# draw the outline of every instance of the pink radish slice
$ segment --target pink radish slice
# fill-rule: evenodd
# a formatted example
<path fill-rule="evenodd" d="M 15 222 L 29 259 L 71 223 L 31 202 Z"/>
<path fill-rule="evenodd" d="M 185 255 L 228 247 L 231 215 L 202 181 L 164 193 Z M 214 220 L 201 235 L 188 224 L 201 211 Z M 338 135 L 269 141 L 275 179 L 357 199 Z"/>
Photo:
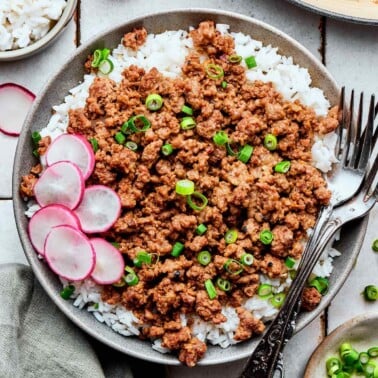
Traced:
<path fill-rule="evenodd" d="M 79 206 L 75 211 L 79 219 L 83 231 L 89 233 L 104 232 L 111 228 L 118 218 L 121 210 L 121 202 L 117 194 L 111 189 L 105 186 L 99 185 L 95 185 L 86 188 L 81 202 Z"/>
<path fill-rule="evenodd" d="M 81 172 L 75 164 L 68 162 L 59 162 L 52 165 L 45 170 L 34 186 L 34 193 L 38 204 L 42 207 L 52 204 L 58 204 L 63 205 L 72 210 L 77 207 L 83 195 L 85 183 Z"/>
<path fill-rule="evenodd" d="M 85 180 L 90 176 L 93 171 L 95 163 L 95 159 L 93 149 L 84 137 L 79 135 L 63 134 L 54 140 L 52 144 L 49 147 L 46 153 L 46 159 L 48 166 L 60 161 L 69 161 L 77 165 L 81 171 Z"/>
<path fill-rule="evenodd" d="M 35 98 L 35 95 L 27 89 L 15 83 L 7 83 L 0 85 L 0 130 L 5 134 L 12 136 L 18 136 L 20 133 L 27 114 Z"/>
<path fill-rule="evenodd" d="M 28 228 L 29 235 L 31 242 L 38 253 L 42 255 L 44 254 L 44 245 L 48 234 L 54 227 L 62 225 L 68 225 L 80 230 L 80 224 L 76 215 L 69 209 L 61 205 L 49 205 L 37 211 L 29 221 Z"/>
<path fill-rule="evenodd" d="M 120 280 L 124 272 L 125 265 L 123 257 L 121 253 L 111 244 L 105 240 L 101 238 L 94 238 L 90 240 L 96 255 L 96 264 L 94 270 L 91 275 L 91 278 L 96 282 L 100 284 L 111 284 Z"/>
<path fill-rule="evenodd" d="M 53 272 L 70 281 L 76 281 L 85 279 L 92 273 L 95 266 L 96 256 L 93 248 L 88 238 L 80 231 L 70 226 L 63 225 L 63 226 L 54 227 L 47 236 L 44 248 L 46 261 Z"/>

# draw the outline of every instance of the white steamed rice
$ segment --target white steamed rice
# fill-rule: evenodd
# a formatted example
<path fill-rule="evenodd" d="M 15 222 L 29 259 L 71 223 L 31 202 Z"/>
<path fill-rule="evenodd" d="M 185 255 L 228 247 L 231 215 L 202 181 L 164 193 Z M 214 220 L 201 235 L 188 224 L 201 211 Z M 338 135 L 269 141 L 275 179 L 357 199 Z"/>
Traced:
<path fill-rule="evenodd" d="M 298 99 L 303 103 L 312 107 L 319 116 L 326 115 L 330 104 L 320 89 L 311 87 L 311 78 L 307 70 L 294 64 L 292 58 L 279 55 L 276 47 L 264 46 L 261 42 L 241 33 L 229 33 L 234 37 L 236 52 L 244 58 L 251 55 L 255 56 L 257 67 L 247 71 L 247 79 L 254 80 L 271 81 L 284 98 L 292 101 Z M 179 77 L 186 56 L 193 46 L 193 42 L 186 31 L 170 31 L 160 34 L 149 34 L 145 44 L 135 51 L 120 45 L 114 49 L 110 58 L 114 64 L 114 69 L 108 76 L 117 82 L 122 80 L 122 71 L 127 67 L 134 64 L 148 70 L 155 66 L 163 75 L 170 77 Z M 143 326 L 133 314 L 120 305 L 110 305 L 102 301 L 100 293 L 101 287 L 89 279 L 82 282 L 74 282 L 75 291 L 72 296 L 74 307 L 85 308 L 95 316 L 97 320 L 106 324 L 115 331 L 125 336 L 138 335 Z M 68 125 L 68 110 L 84 107 L 90 86 L 96 75 L 85 75 L 82 83 L 70 90 L 70 94 L 66 96 L 63 103 L 53 107 L 55 112 L 48 124 L 41 132 L 42 137 L 49 135 L 53 139 L 65 132 Z M 208 323 L 196 316 L 190 317 L 193 321 L 192 332 L 200 339 L 225 348 L 237 342 L 233 337 L 240 321 L 233 307 L 223 307 L 222 312 L 227 318 L 226 322 L 216 325 Z M 337 161 L 333 152 L 337 137 L 332 133 L 324 136 L 317 136 L 312 149 L 313 165 L 325 173 L 331 169 L 331 165 Z M 245 308 L 253 313 L 255 317 L 264 321 L 271 320 L 276 314 L 278 310 L 267 301 L 256 296 L 245 301 Z M 325 251 L 314 269 L 313 274 L 322 277 L 327 277 L 331 274 L 333 258 L 339 255 L 338 251 L 331 248 Z M 264 275 L 260 275 L 261 282 L 271 284 L 275 293 L 282 292 L 291 285 L 290 276 L 283 282 L 278 279 L 271 279 Z M 40 207 L 33 201 L 29 201 L 26 214 L 29 218 Z M 161 338 L 153 341 L 153 348 L 162 353 L 170 352 L 161 345 Z M 222 33 L 228 33 L 229 25 L 218 24 L 217 29 Z M 181 321 L 185 326 L 188 319 L 182 314 Z M 66 281 L 62 280 L 63 285 L 69 285 Z"/>

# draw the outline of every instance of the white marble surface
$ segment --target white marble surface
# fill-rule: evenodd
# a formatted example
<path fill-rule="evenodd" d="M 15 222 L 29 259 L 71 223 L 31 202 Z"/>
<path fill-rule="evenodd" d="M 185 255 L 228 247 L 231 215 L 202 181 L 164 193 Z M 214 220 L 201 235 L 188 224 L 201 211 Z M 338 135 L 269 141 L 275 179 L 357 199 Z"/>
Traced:
<path fill-rule="evenodd" d="M 321 20 L 320 16 L 301 10 L 282 0 L 191 0 L 190 6 L 222 9 L 236 12 L 255 17 L 281 29 L 296 39 L 310 50 L 319 59 L 325 61 L 328 68 L 340 84 L 363 91 L 368 95 L 374 91 L 378 96 L 378 28 L 343 23 L 329 19 L 325 20 L 324 44 L 322 49 L 322 34 L 319 28 Z M 189 2 L 182 0 L 153 0 L 148 2 L 140 0 L 80 0 L 80 16 L 71 22 L 64 34 L 54 45 L 39 55 L 24 61 L 8 63 L 0 63 L 0 83 L 12 81 L 21 84 L 38 93 L 47 79 L 76 47 L 79 42 L 83 42 L 106 27 L 122 22 L 149 12 L 188 7 Z M 356 266 L 342 289 L 332 302 L 327 312 L 313 322 L 290 341 L 285 352 L 285 359 L 288 378 L 301 378 L 308 358 L 327 333 L 352 316 L 367 311 L 378 311 L 378 303 L 367 304 L 359 294 L 366 284 L 378 284 L 378 254 L 374 254 L 370 248 L 372 240 L 378 237 L 378 212 L 376 208 L 371 216 L 364 244 Z M 13 216 L 11 196 L 11 181 L 13 158 L 16 140 L 0 134 L 0 263 L 11 262 L 26 262 L 18 237 Z M 230 378 L 237 377 L 244 361 L 210 367 L 199 367 L 192 369 L 181 367 L 167 367 L 167 377 L 172 378 Z M 76 40 L 77 35 L 81 35 L 81 41 Z"/>

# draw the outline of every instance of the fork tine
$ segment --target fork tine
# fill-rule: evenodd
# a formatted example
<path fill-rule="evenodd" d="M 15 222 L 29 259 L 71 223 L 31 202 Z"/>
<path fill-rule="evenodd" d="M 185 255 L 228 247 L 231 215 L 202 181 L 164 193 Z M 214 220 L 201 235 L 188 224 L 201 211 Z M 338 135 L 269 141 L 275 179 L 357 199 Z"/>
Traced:
<path fill-rule="evenodd" d="M 362 144 L 361 140 L 361 136 L 363 113 L 363 92 L 361 92 L 360 97 L 360 99 L 358 109 L 357 121 L 356 121 L 354 137 L 353 141 L 354 145 L 353 154 L 349 162 L 348 168 L 356 168 L 357 162 L 358 161 L 361 154 Z"/>
<path fill-rule="evenodd" d="M 341 89 L 340 98 L 338 109 L 338 121 L 339 125 L 338 130 L 338 140 L 337 142 L 335 154 L 338 159 L 341 152 L 343 130 L 345 123 L 346 116 L 345 105 L 345 87 L 344 85 Z"/>
<path fill-rule="evenodd" d="M 354 116 L 354 88 L 351 93 L 349 111 L 347 115 L 346 125 L 345 132 L 346 133 L 344 147 L 342 156 L 340 160 L 340 164 L 343 166 L 347 166 L 348 159 L 349 159 L 351 145 L 351 141 L 353 138 L 353 153 L 356 145 L 356 131 L 354 127 L 353 114 Z"/>

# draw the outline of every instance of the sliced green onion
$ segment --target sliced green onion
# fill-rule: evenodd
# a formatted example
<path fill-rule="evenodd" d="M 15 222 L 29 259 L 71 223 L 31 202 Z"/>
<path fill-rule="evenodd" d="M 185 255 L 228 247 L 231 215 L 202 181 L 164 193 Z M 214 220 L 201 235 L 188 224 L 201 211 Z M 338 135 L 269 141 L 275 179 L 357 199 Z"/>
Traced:
<path fill-rule="evenodd" d="M 235 243 L 238 238 L 238 234 L 237 230 L 233 229 L 231 229 L 227 231 L 224 237 L 226 244 L 231 244 Z"/>
<path fill-rule="evenodd" d="M 223 279 L 219 277 L 216 281 L 217 286 L 223 291 L 227 292 L 227 291 L 231 290 L 231 283 L 227 280 Z"/>
<path fill-rule="evenodd" d="M 139 279 L 135 272 L 132 272 L 127 274 L 124 279 L 127 285 L 132 286 L 134 286 L 139 283 Z"/>
<path fill-rule="evenodd" d="M 372 250 L 376 252 L 378 252 L 378 239 L 374 240 L 374 241 L 372 245 Z"/>
<path fill-rule="evenodd" d="M 337 378 L 337 374 L 342 371 L 341 368 L 342 370 L 342 365 L 339 366 L 341 367 L 337 367 L 337 365 L 335 365 L 331 367 L 330 368 L 327 372 L 329 377 L 333 378 Z"/>
<path fill-rule="evenodd" d="M 125 135 L 121 132 L 117 132 L 114 137 L 117 142 L 117 143 L 122 144 L 124 144 L 126 140 L 126 139 Z"/>
<path fill-rule="evenodd" d="M 197 235 L 202 235 L 206 233 L 207 229 L 206 225 L 205 224 L 201 224 L 196 227 L 195 231 Z"/>
<path fill-rule="evenodd" d="M 89 141 L 91 144 L 92 148 L 95 154 L 97 152 L 99 147 L 97 139 L 93 138 L 90 138 Z"/>
<path fill-rule="evenodd" d="M 331 357 L 326 360 L 326 369 L 328 373 L 331 369 L 332 368 L 337 367 L 336 371 L 340 369 L 341 367 L 341 362 L 338 358 L 334 357 Z"/>
<path fill-rule="evenodd" d="M 316 288 L 319 293 L 323 295 L 328 291 L 329 283 L 328 279 L 321 277 L 316 277 L 316 278 L 310 281 L 309 286 L 312 287 Z"/>
<path fill-rule="evenodd" d="M 352 366 L 357 362 L 359 358 L 359 353 L 354 349 L 352 349 L 345 353 L 342 358 L 344 362 L 347 366 Z"/>
<path fill-rule="evenodd" d="M 181 121 L 180 125 L 182 130 L 187 130 L 195 128 L 196 124 L 195 120 L 191 117 L 184 117 Z"/>
<path fill-rule="evenodd" d="M 218 65 L 211 63 L 205 67 L 205 71 L 208 77 L 212 79 L 219 79 L 223 77 L 224 75 L 224 71 L 222 67 Z"/>
<path fill-rule="evenodd" d="M 254 259 L 253 255 L 248 253 L 244 253 L 241 257 L 240 260 L 242 264 L 248 266 L 252 266 L 254 261 Z"/>
<path fill-rule="evenodd" d="M 359 355 L 359 362 L 363 365 L 367 364 L 369 361 L 370 357 L 368 353 L 366 352 L 361 352 Z"/>
<path fill-rule="evenodd" d="M 282 292 L 276 294 L 272 297 L 269 300 L 272 305 L 277 308 L 280 308 L 284 302 L 285 298 L 286 298 L 286 294 Z"/>
<path fill-rule="evenodd" d="M 123 277 L 118 281 L 113 283 L 112 286 L 117 287 L 124 287 L 126 284 L 125 280 L 125 276 L 121 276 Z"/>
<path fill-rule="evenodd" d="M 376 301 L 378 298 L 378 287 L 373 285 L 370 285 L 366 286 L 363 293 L 366 301 Z"/>
<path fill-rule="evenodd" d="M 214 134 L 213 139 L 214 143 L 219 146 L 222 146 L 228 142 L 228 136 L 226 132 L 222 131 L 218 131 Z"/>
<path fill-rule="evenodd" d="M 33 155 L 37 158 L 39 158 L 40 154 L 39 155 L 38 149 L 34 149 L 32 153 L 33 153 Z"/>
<path fill-rule="evenodd" d="M 172 154 L 173 152 L 173 148 L 171 144 L 164 144 L 161 149 L 162 153 L 164 156 L 168 156 Z"/>
<path fill-rule="evenodd" d="M 289 256 L 285 258 L 285 264 L 287 268 L 291 269 L 295 266 L 296 260 Z"/>
<path fill-rule="evenodd" d="M 237 156 L 238 154 L 238 152 L 235 152 L 232 148 L 230 143 L 228 141 L 226 144 L 226 148 L 228 155 L 233 156 Z"/>
<path fill-rule="evenodd" d="M 145 104 L 148 110 L 149 109 L 151 111 L 156 111 L 160 109 L 163 105 L 163 101 L 162 97 L 158 94 L 151 94 L 149 95 L 148 95 L 145 101 Z"/>
<path fill-rule="evenodd" d="M 221 83 L 221 87 L 224 89 L 226 89 L 228 84 L 226 81 L 222 81 Z"/>
<path fill-rule="evenodd" d="M 60 295 L 63 299 L 68 300 L 74 292 L 75 291 L 75 287 L 72 285 L 68 285 L 61 290 Z"/>
<path fill-rule="evenodd" d="M 350 352 L 349 351 L 353 349 L 350 343 L 342 343 L 339 348 L 339 352 L 341 357 L 342 357 L 346 354 Z"/>
<path fill-rule="evenodd" d="M 277 139 L 275 135 L 271 134 L 267 134 L 264 138 L 264 146 L 270 151 L 276 150 L 277 146 Z"/>
<path fill-rule="evenodd" d="M 245 62 L 247 66 L 248 70 L 249 69 L 256 67 L 257 65 L 256 61 L 254 56 L 250 56 L 246 58 L 245 57 Z"/>
<path fill-rule="evenodd" d="M 190 107 L 186 105 L 183 105 L 181 109 L 181 112 L 190 116 L 194 115 L 193 114 L 193 109 Z"/>
<path fill-rule="evenodd" d="M 257 291 L 258 292 L 258 296 L 264 299 L 270 297 L 272 294 L 272 285 L 268 284 L 260 284 Z"/>
<path fill-rule="evenodd" d="M 200 264 L 204 266 L 208 265 L 211 261 L 211 255 L 209 251 L 202 251 L 197 255 L 197 259 Z"/>
<path fill-rule="evenodd" d="M 194 188 L 195 186 L 193 181 L 186 179 L 182 180 L 177 181 L 176 185 L 175 190 L 177 194 L 186 196 L 194 193 Z"/>
<path fill-rule="evenodd" d="M 125 134 L 131 134 L 131 130 L 129 130 L 129 122 L 127 121 L 125 122 L 124 122 L 121 128 L 121 132 Z"/>
<path fill-rule="evenodd" d="M 149 120 L 143 115 L 137 115 L 130 118 L 127 123 L 126 132 L 128 128 L 129 129 L 134 132 L 138 133 L 139 132 L 144 132 L 150 128 L 151 124 Z M 141 127 L 137 126 L 141 123 Z"/>
<path fill-rule="evenodd" d="M 377 366 L 373 361 L 369 361 L 365 366 L 364 370 L 365 372 L 365 377 L 371 378 L 375 378 L 375 373 Z"/>
<path fill-rule="evenodd" d="M 180 242 L 176 242 L 173 246 L 171 253 L 172 256 L 177 257 L 184 251 L 185 245 Z"/>
<path fill-rule="evenodd" d="M 367 352 L 370 357 L 374 358 L 378 356 L 378 347 L 372 347 L 370 348 L 369 348 Z"/>
<path fill-rule="evenodd" d="M 236 260 L 232 259 L 228 259 L 224 265 L 224 269 L 229 273 L 232 275 L 239 275 L 244 269 L 240 262 Z"/>
<path fill-rule="evenodd" d="M 274 167 L 274 171 L 280 173 L 287 173 L 289 170 L 291 165 L 290 161 L 281 161 L 281 162 L 275 165 Z"/>
<path fill-rule="evenodd" d="M 252 155 L 254 149 L 253 148 L 253 147 L 247 144 L 242 147 L 238 154 L 238 159 L 244 163 L 248 163 L 249 160 Z"/>
<path fill-rule="evenodd" d="M 228 57 L 228 61 L 231 63 L 240 63 L 242 60 L 242 56 L 234 54 L 235 55 L 231 55 Z"/>
<path fill-rule="evenodd" d="M 264 230 L 260 232 L 259 237 L 260 241 L 265 245 L 270 245 L 272 242 L 274 238 L 274 237 L 273 233 L 269 230 Z"/>
<path fill-rule="evenodd" d="M 208 295 L 210 299 L 212 299 L 216 298 L 217 294 L 216 290 L 211 280 L 209 279 L 205 281 L 204 285 Z"/>
<path fill-rule="evenodd" d="M 91 65 L 91 66 L 95 68 L 99 67 L 99 66 L 102 61 L 107 59 L 110 53 L 110 50 L 106 48 L 102 49 L 96 49 L 93 54 L 93 59 Z"/>
<path fill-rule="evenodd" d="M 201 194 L 203 193 L 197 192 L 196 191 L 191 194 L 187 196 L 187 203 L 192 209 L 196 211 L 200 211 L 204 209 L 207 205 L 208 204 L 208 200 L 205 195 Z M 198 202 L 199 202 L 199 204 L 195 203 Z M 193 201 L 196 200 L 196 202 Z"/>
<path fill-rule="evenodd" d="M 131 150 L 132 151 L 137 151 L 138 149 L 138 144 L 132 141 L 128 141 L 125 143 L 125 147 Z"/>
<path fill-rule="evenodd" d="M 134 265 L 141 268 L 142 264 L 151 264 L 152 260 L 151 254 L 145 251 L 139 251 L 133 261 Z"/>
<path fill-rule="evenodd" d="M 114 66 L 113 62 L 109 59 L 106 59 L 101 61 L 98 67 L 99 70 L 102 74 L 107 75 L 113 71 L 114 67 Z"/>
<path fill-rule="evenodd" d="M 39 142 L 42 138 L 39 132 L 37 131 L 36 131 L 32 133 L 31 136 L 34 146 L 38 147 L 39 143 Z"/>

